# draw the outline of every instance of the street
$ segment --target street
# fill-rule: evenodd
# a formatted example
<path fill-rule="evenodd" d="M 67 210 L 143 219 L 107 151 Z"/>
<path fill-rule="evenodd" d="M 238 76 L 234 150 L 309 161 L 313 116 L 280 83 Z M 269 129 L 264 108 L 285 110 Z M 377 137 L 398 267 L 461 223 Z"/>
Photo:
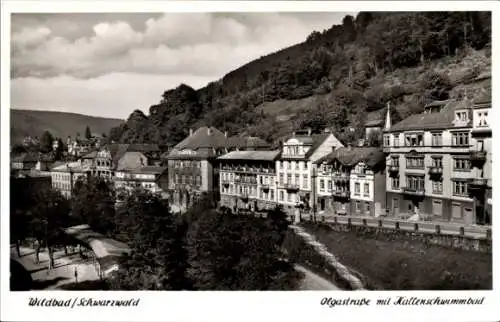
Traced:
<path fill-rule="evenodd" d="M 335 290 L 340 291 L 341 289 L 332 283 L 302 266 L 298 265 L 295 265 L 295 269 L 305 274 L 305 276 L 300 286 L 300 290 L 306 290 L 311 291 L 318 290 L 316 291 L 323 290 Z"/>

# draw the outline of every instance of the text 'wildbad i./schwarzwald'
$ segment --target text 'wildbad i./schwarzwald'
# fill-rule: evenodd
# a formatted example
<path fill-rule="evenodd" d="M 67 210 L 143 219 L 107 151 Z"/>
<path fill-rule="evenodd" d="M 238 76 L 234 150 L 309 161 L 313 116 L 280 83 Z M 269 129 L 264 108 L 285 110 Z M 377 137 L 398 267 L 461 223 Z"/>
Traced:
<path fill-rule="evenodd" d="M 427 298 L 409 297 L 399 296 L 395 298 L 376 299 L 375 305 L 385 306 L 386 305 L 399 305 L 403 306 L 420 305 L 482 305 L 485 298 L 445 298 L 437 297 Z M 366 298 L 351 298 L 337 299 L 325 297 L 321 300 L 321 304 L 332 308 L 338 306 L 367 306 L 372 305 L 374 301 Z"/>

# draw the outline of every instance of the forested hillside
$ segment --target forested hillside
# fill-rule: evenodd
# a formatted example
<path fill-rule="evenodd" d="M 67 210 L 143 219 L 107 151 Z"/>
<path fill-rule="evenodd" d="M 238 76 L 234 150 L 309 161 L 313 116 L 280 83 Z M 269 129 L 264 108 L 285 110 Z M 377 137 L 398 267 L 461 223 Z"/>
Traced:
<path fill-rule="evenodd" d="M 275 142 L 292 129 L 308 127 L 318 130 L 329 128 L 345 141 L 355 140 L 362 131 L 345 131 L 346 127 L 360 128 L 366 120 L 380 117 L 388 101 L 395 107 L 393 117 L 397 120 L 421 111 L 423 104 L 431 100 L 474 95 L 474 91 L 462 91 L 468 81 L 491 68 L 491 14 L 487 12 L 417 12 L 377 13 L 361 12 L 356 17 L 346 16 L 342 23 L 322 32 L 315 31 L 304 42 L 253 61 L 225 75 L 222 79 L 196 91 L 184 84 L 164 92 L 159 103 L 150 107 L 148 115 L 135 110 L 125 124 L 111 130 L 110 139 L 123 142 L 155 142 L 168 145 L 176 144 L 188 134 L 190 127 L 210 125 L 233 134 L 251 134 Z"/>

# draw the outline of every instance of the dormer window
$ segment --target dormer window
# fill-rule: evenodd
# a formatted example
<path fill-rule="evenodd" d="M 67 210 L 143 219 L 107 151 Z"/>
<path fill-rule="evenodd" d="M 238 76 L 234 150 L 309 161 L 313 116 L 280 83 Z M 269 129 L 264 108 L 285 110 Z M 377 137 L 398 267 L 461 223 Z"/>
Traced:
<path fill-rule="evenodd" d="M 405 135 L 405 145 L 408 146 L 423 146 L 423 134 L 409 134 Z"/>
<path fill-rule="evenodd" d="M 464 122 L 468 121 L 467 111 L 458 111 L 460 112 L 456 112 L 455 116 L 455 120 L 458 122 Z"/>

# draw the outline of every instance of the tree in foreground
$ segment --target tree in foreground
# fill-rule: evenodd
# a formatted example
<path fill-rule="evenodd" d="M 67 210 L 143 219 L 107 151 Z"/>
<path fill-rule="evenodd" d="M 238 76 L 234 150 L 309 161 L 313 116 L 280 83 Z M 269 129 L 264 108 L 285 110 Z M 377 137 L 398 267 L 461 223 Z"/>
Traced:
<path fill-rule="evenodd" d="M 185 271 L 187 265 L 183 242 L 183 229 L 177 222 L 176 218 L 170 213 L 168 202 L 146 191 L 138 190 L 128 196 L 117 212 L 117 231 L 122 232 L 117 237 L 128 244 L 131 248 L 131 254 L 123 259 L 120 264 L 120 269 L 110 280 L 110 287 L 115 290 L 181 290 L 190 288 L 185 277 Z"/>
<path fill-rule="evenodd" d="M 281 246 L 287 226 L 283 216 L 278 209 L 270 213 L 267 219 L 257 218 L 249 216 L 236 216 L 227 211 L 208 211 L 189 227 L 187 239 L 190 265 L 188 275 L 196 289 L 203 290 L 276 290 L 295 289 L 297 285 L 296 275 L 292 264 L 286 261 L 281 250 Z"/>
<path fill-rule="evenodd" d="M 101 177 L 89 176 L 91 177 L 81 177 L 75 182 L 74 191 L 72 197 L 72 216 L 75 224 L 88 224 L 94 230 L 106 235 L 113 232 L 115 228 L 115 206 L 116 196 L 114 187 L 111 181 Z"/>

